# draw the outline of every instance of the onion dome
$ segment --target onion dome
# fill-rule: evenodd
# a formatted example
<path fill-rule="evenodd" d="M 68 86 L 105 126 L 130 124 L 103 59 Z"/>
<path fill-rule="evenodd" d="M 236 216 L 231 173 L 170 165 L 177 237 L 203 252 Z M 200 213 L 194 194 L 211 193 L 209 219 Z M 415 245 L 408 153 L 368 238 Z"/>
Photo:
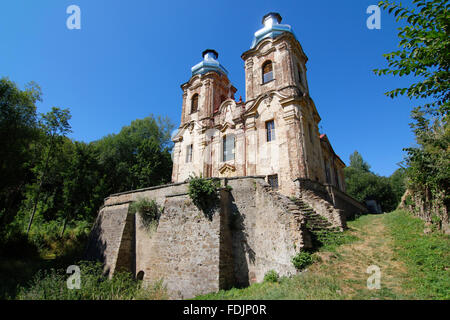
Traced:
<path fill-rule="evenodd" d="M 203 74 L 212 71 L 214 71 L 220 74 L 225 74 L 227 76 L 228 72 L 218 61 L 218 52 L 212 49 L 208 49 L 202 52 L 203 59 L 202 61 L 191 68 L 192 76 L 199 74 Z"/>
<path fill-rule="evenodd" d="M 262 22 L 264 27 L 255 32 L 253 41 L 251 47 L 252 50 L 261 40 L 271 37 L 272 39 L 285 32 L 290 32 L 295 36 L 291 26 L 286 24 L 281 24 L 282 18 L 279 14 L 274 12 L 270 12 L 263 17 Z"/>

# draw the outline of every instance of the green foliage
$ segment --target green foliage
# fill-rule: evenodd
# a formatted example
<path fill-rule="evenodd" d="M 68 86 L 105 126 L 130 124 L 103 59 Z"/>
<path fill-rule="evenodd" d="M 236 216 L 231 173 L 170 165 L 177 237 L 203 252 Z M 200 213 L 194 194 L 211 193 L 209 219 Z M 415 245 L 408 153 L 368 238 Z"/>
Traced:
<path fill-rule="evenodd" d="M 406 190 L 406 178 L 407 170 L 404 168 L 399 168 L 389 177 L 389 181 L 392 189 L 392 191 L 395 196 L 395 201 L 397 204 L 401 202 L 400 201 Z"/>
<path fill-rule="evenodd" d="M 414 204 L 413 200 L 412 199 L 411 195 L 408 195 L 405 199 L 405 204 L 406 206 L 410 206 Z"/>
<path fill-rule="evenodd" d="M 38 272 L 28 286 L 20 288 L 17 299 L 22 300 L 129 300 L 137 298 L 145 298 L 149 299 L 157 297 L 162 298 L 167 297 L 160 282 L 147 288 L 143 286 L 141 282 L 134 280 L 132 274 L 127 272 L 118 272 L 110 279 L 104 274 L 102 264 L 82 261 L 77 264 L 80 266 L 81 285 L 81 289 L 68 289 L 66 283 L 69 276 L 64 269 L 57 270 L 53 269 Z"/>
<path fill-rule="evenodd" d="M 151 200 L 146 198 L 139 198 L 137 201 L 132 203 L 130 207 L 130 213 L 134 214 L 137 212 L 139 215 L 143 224 L 146 229 L 150 229 L 155 222 L 159 219 L 160 213 L 160 209 L 157 204 L 155 200 Z"/>
<path fill-rule="evenodd" d="M 405 149 L 408 154 L 406 161 L 409 167 L 407 171 L 409 186 L 413 191 L 418 191 L 425 194 L 430 193 L 434 196 L 443 190 L 446 194 L 445 201 L 449 201 L 448 194 L 450 187 L 450 170 L 447 170 L 450 166 L 450 128 L 447 121 L 437 121 L 433 123 L 428 119 L 424 113 L 415 109 L 411 115 L 416 122 L 412 125 L 415 134 L 418 147 Z"/>
<path fill-rule="evenodd" d="M 0 192 L 0 239 L 5 232 L 8 225 L 14 219 L 23 198 L 23 193 L 26 185 L 32 176 L 32 163 L 35 155 L 30 147 L 39 137 L 37 126 L 36 102 L 41 100 L 41 91 L 39 86 L 34 83 L 30 83 L 23 91 L 19 89 L 15 83 L 6 78 L 1 78 L 0 81 Z"/>
<path fill-rule="evenodd" d="M 294 266 L 297 270 L 302 270 L 308 266 L 313 263 L 313 258 L 311 253 L 309 252 L 304 251 L 299 253 L 292 258 L 292 262 Z"/>
<path fill-rule="evenodd" d="M 170 153 L 171 142 L 170 139 L 170 131 L 173 127 L 167 119 L 149 117 L 133 121 L 130 126 L 123 127 L 119 134 L 112 134 L 107 136 L 100 140 L 93 143 L 99 151 L 98 164 L 103 168 L 102 177 L 106 194 L 126 191 L 163 184 L 170 182 L 171 176 L 172 163 Z"/>
<path fill-rule="evenodd" d="M 278 273 L 274 270 L 269 270 L 264 276 L 264 282 L 271 282 L 275 283 L 279 281 L 279 277 Z"/>
<path fill-rule="evenodd" d="M 40 100 L 41 92 L 39 87 L 32 82 L 23 92 L 10 80 L 2 78 L 0 83 L 0 177 L 0 240 L 7 237 L 8 232 L 14 229 L 19 233 L 33 223 L 30 237 L 40 245 L 44 242 L 41 232 L 45 226 L 52 226 L 51 234 L 63 236 L 67 228 L 73 228 L 73 223 L 83 222 L 92 223 L 104 198 L 110 194 L 128 190 L 162 184 L 170 181 L 172 164 L 170 153 L 171 144 L 170 137 L 171 123 L 166 119 L 149 117 L 131 122 L 130 126 L 124 127 L 119 134 L 108 136 L 96 142 L 88 143 L 73 141 L 64 136 L 70 131 L 70 112 L 66 109 L 53 108 L 49 113 L 37 115 L 35 103 Z M 37 228 L 35 233 L 32 228 Z"/>
<path fill-rule="evenodd" d="M 189 179 L 188 194 L 195 206 L 196 206 L 201 210 L 210 218 L 211 218 L 212 211 L 217 204 L 218 199 L 218 195 L 219 181 L 212 179 L 207 179 L 193 175 Z"/>
<path fill-rule="evenodd" d="M 450 274 L 448 271 L 450 264 L 450 236 L 435 232 L 428 234 L 424 234 L 424 222 L 418 218 L 414 218 L 404 211 L 396 211 L 386 216 L 386 221 L 390 231 L 394 238 L 395 252 L 399 259 L 406 264 L 408 271 L 408 287 L 415 289 L 418 299 L 441 299 L 446 300 L 450 299 Z"/>
<path fill-rule="evenodd" d="M 442 206 L 448 206 L 449 202 L 450 160 L 450 130 L 448 124 L 448 119 L 450 91 L 450 40 L 449 33 L 450 25 L 449 4 L 441 0 L 412 0 L 416 8 L 408 8 L 401 5 L 387 1 L 381 1 L 380 5 L 405 23 L 399 30 L 399 50 L 384 55 L 388 63 L 388 68 L 373 71 L 379 75 L 412 75 L 416 82 L 407 88 L 398 88 L 386 93 L 391 98 L 405 94 L 410 98 L 426 98 L 427 103 L 419 107 L 414 108 L 411 114 L 413 121 L 411 126 L 415 134 L 418 146 L 404 149 L 407 153 L 406 162 L 408 166 L 407 170 L 408 186 L 414 193 L 425 196 L 427 206 L 443 192 L 444 197 Z"/>
<path fill-rule="evenodd" d="M 361 154 L 357 151 L 354 151 L 354 153 L 350 155 L 350 167 L 355 168 L 353 169 L 359 170 L 365 172 L 370 172 L 370 165 L 363 159 Z"/>
<path fill-rule="evenodd" d="M 37 84 L 31 83 L 22 91 L 8 78 L 0 78 L 0 254 L 4 263 L 0 263 L 0 297 L 14 296 L 15 285 L 26 280 L 38 269 L 56 261 L 71 264 L 83 249 L 92 224 L 105 197 L 113 193 L 170 182 L 172 168 L 170 132 L 173 127 L 167 119 L 149 117 L 137 120 L 122 129 L 119 134 L 113 134 L 94 142 L 88 143 L 74 141 L 66 137 L 70 130 L 70 110 L 53 107 L 47 114 L 36 114 L 36 102 L 41 100 L 41 90 Z M 28 236 L 23 233 L 32 224 Z"/>
<path fill-rule="evenodd" d="M 339 300 L 344 298 L 340 291 L 341 287 L 339 281 L 331 276 L 326 276 L 311 274 L 302 274 L 290 278 L 284 277 L 280 278 L 278 282 L 269 282 L 255 283 L 248 287 L 240 289 L 234 288 L 230 290 L 221 290 L 216 293 L 212 293 L 196 297 L 195 300 L 329 300 Z"/>
<path fill-rule="evenodd" d="M 376 200 L 381 206 L 384 211 L 390 211 L 395 209 L 400 201 L 404 191 L 404 175 L 400 174 L 404 171 L 397 170 L 390 178 L 379 176 L 369 171 L 370 165 L 363 160 L 362 156 L 356 151 L 350 156 L 350 166 L 343 169 L 346 183 L 346 192 L 357 200 L 364 203 L 367 200 Z"/>
<path fill-rule="evenodd" d="M 344 232 L 329 230 L 316 230 L 313 235 L 317 246 L 319 247 L 320 251 L 334 252 L 338 246 L 345 244 L 351 243 L 355 241 L 360 240 L 357 237 L 348 233 Z"/>
<path fill-rule="evenodd" d="M 425 98 L 432 97 L 434 101 L 423 106 L 434 113 L 447 114 L 449 109 L 450 85 L 449 81 L 450 75 L 450 39 L 448 35 L 450 31 L 449 16 L 448 10 L 450 6 L 443 0 L 413 0 L 412 2 L 417 8 L 410 8 L 388 1 L 382 1 L 378 4 L 390 13 L 394 13 L 397 21 L 401 20 L 406 24 L 399 28 L 399 50 L 384 55 L 388 63 L 388 68 L 374 70 L 375 74 L 401 76 L 413 75 L 418 81 L 407 88 L 398 88 L 386 93 L 390 98 L 405 94 L 410 98 Z"/>

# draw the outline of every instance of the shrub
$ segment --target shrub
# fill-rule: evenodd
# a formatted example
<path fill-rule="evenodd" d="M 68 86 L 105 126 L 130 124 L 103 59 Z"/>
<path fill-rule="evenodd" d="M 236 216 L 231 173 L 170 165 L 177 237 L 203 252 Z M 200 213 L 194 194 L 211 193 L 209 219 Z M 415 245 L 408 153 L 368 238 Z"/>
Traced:
<path fill-rule="evenodd" d="M 100 263 L 82 261 L 77 264 L 80 266 L 80 289 L 67 289 L 67 280 L 69 276 L 64 269 L 57 270 L 53 269 L 46 271 L 39 271 L 27 287 L 21 287 L 16 299 L 35 300 L 113 300 L 150 299 L 156 297 L 165 298 L 165 290 L 160 282 L 153 286 L 143 286 L 141 281 L 134 280 L 132 274 L 128 272 L 117 272 L 110 280 L 103 272 L 103 265 Z"/>
<path fill-rule="evenodd" d="M 145 228 L 148 230 L 153 226 L 154 222 L 158 220 L 159 218 L 160 209 L 157 204 L 155 200 L 150 200 L 146 198 L 139 198 L 137 201 L 132 203 L 130 207 L 130 213 L 135 214 L 137 211 Z"/>
<path fill-rule="evenodd" d="M 264 278 L 264 282 L 273 282 L 275 283 L 279 281 L 279 277 L 278 273 L 274 270 L 270 270 L 265 274 Z"/>
<path fill-rule="evenodd" d="M 300 252 L 292 258 L 292 262 L 294 266 L 296 269 L 301 270 L 312 264 L 313 260 L 311 253 L 307 252 Z"/>
<path fill-rule="evenodd" d="M 218 198 L 217 194 L 217 190 L 219 186 L 218 181 L 213 179 L 206 179 L 201 177 L 194 176 L 190 176 L 188 190 L 188 194 L 195 206 L 201 210 L 211 219 L 212 210 L 217 203 Z"/>

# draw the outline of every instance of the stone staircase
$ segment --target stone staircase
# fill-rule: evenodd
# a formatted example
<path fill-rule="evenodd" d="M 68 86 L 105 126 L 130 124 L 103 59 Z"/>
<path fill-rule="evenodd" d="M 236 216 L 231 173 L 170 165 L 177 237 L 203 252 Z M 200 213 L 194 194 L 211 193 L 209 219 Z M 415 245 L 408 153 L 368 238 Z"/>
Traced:
<path fill-rule="evenodd" d="M 306 228 L 311 232 L 315 232 L 323 230 L 335 231 L 336 228 L 325 218 L 320 215 L 312 208 L 306 203 L 300 199 L 296 198 L 296 200 L 292 199 L 303 215 L 306 220 Z"/>

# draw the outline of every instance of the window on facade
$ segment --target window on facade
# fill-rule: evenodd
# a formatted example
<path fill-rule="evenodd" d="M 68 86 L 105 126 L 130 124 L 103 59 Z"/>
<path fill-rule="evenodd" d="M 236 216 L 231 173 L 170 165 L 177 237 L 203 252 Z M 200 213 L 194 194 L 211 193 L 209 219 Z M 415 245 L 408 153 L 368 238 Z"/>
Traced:
<path fill-rule="evenodd" d="M 228 135 L 223 137 L 223 162 L 229 161 L 230 160 L 234 160 L 235 152 L 235 139 L 234 135 Z"/>
<path fill-rule="evenodd" d="M 272 121 L 267 121 L 266 123 L 267 141 L 269 142 L 275 140 L 275 129 L 274 120 L 270 120 Z"/>
<path fill-rule="evenodd" d="M 193 98 L 192 96 L 191 105 L 191 113 L 194 113 L 198 111 L 198 104 L 199 96 L 198 94 L 194 94 Z"/>
<path fill-rule="evenodd" d="M 272 189 L 273 190 L 278 190 L 279 186 L 278 181 L 278 175 L 276 174 L 274 175 L 269 175 L 268 178 L 268 182 Z"/>
<path fill-rule="evenodd" d="M 269 82 L 269 81 L 273 80 L 273 69 L 272 62 L 270 61 L 268 61 L 264 63 L 262 68 L 263 78 L 263 83 Z"/>
<path fill-rule="evenodd" d="M 187 146 L 186 153 L 186 163 L 192 162 L 193 146 L 192 144 L 191 144 Z"/>

